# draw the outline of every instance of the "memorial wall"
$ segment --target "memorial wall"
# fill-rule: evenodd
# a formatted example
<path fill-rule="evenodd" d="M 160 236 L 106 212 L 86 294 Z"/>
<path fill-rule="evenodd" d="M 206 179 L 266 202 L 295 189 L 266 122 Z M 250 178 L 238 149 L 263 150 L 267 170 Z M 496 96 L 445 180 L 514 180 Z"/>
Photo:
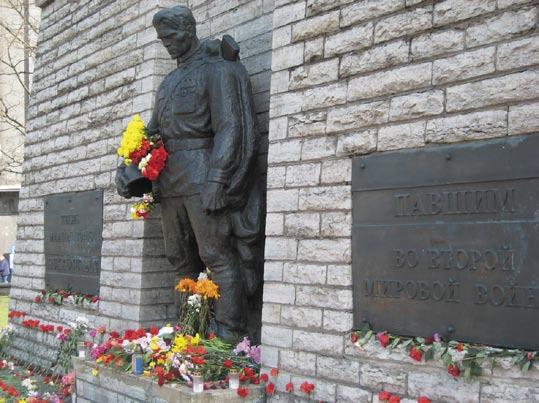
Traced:
<path fill-rule="evenodd" d="M 475 402 L 536 401 L 539 397 L 537 370 L 524 373 L 503 361 L 492 370 L 485 364 L 481 377 L 470 380 L 452 376 L 440 356 L 389 346 L 399 336 L 442 337 L 455 340 L 536 349 L 539 331 L 534 319 L 537 313 L 537 182 L 538 165 L 532 155 L 537 148 L 539 77 L 536 69 L 539 58 L 535 4 L 530 1 L 475 0 L 275 1 L 274 14 L 268 172 L 268 202 L 263 328 L 263 361 L 267 367 L 280 367 L 281 391 L 289 381 L 296 385 L 306 379 L 316 385 L 314 399 L 344 402 L 375 402 L 382 390 L 413 400 L 424 395 L 434 401 Z M 350 330 L 367 326 L 374 330 L 371 341 L 360 347 L 361 340 L 351 341 Z"/>
<path fill-rule="evenodd" d="M 315 385 L 311 398 L 324 401 L 376 402 L 382 390 L 410 399 L 426 396 L 436 402 L 539 401 L 539 372 L 536 363 L 525 373 L 505 359 L 468 382 L 436 357 L 427 362 L 404 348 L 387 349 L 376 337 L 434 336 L 497 346 L 536 349 L 539 332 L 536 322 L 539 276 L 533 262 L 537 259 L 537 163 L 533 156 L 539 132 L 539 42 L 536 34 L 537 6 L 532 0 L 272 0 L 197 1 L 184 1 L 194 12 L 200 38 L 219 38 L 227 32 L 239 42 L 242 61 L 250 74 L 262 139 L 261 166 L 267 157 L 267 202 L 262 333 L 263 372 L 278 367 L 277 393 L 283 401 L 307 397 L 298 387 L 305 380 Z M 18 276 L 13 280 L 11 308 L 60 325 L 84 314 L 93 324 L 120 329 L 174 320 L 173 287 L 175 277 L 164 255 L 162 235 L 157 214 L 145 222 L 130 220 L 130 203 L 116 194 L 113 176 L 119 160 L 115 153 L 124 127 L 135 112 L 148 121 L 158 83 L 173 66 L 155 36 L 150 19 L 159 8 L 178 3 L 167 0 L 42 1 L 43 15 L 25 154 L 24 182 L 20 194 L 17 251 Z M 87 308 L 38 304 L 33 300 L 42 289 L 61 283 L 99 292 L 99 304 Z M 28 340 L 12 345 L 13 354 L 51 361 L 49 339 Z M 361 345 L 352 331 L 370 326 L 372 339 Z"/>
<path fill-rule="evenodd" d="M 158 209 L 147 221 L 132 219 L 130 210 L 134 201 L 124 199 L 116 193 L 115 174 L 119 159 L 116 153 L 124 128 L 136 112 L 148 123 L 158 84 L 175 65 L 159 41 L 151 19 L 159 9 L 179 4 L 175 1 L 101 0 L 103 1 L 39 1 L 42 14 L 25 150 L 24 177 L 20 195 L 17 243 L 17 274 L 12 283 L 10 309 L 26 312 L 33 318 L 48 322 L 69 323 L 79 316 L 86 316 L 94 325 L 119 330 L 173 321 L 176 317 L 173 286 L 178 280 L 165 256 Z M 241 47 L 241 57 L 251 77 L 256 111 L 262 136 L 260 162 L 264 171 L 267 149 L 271 43 L 271 3 L 260 1 L 239 6 L 223 3 L 215 7 L 200 1 L 189 4 L 198 22 L 199 38 L 220 38 L 226 33 L 233 35 Z M 52 337 L 34 339 L 20 327 L 20 335 L 11 347 L 13 354 L 37 363 L 54 361 L 58 342 Z M 99 296 L 99 303 L 84 306 L 35 303 L 42 290 L 61 288 Z"/>

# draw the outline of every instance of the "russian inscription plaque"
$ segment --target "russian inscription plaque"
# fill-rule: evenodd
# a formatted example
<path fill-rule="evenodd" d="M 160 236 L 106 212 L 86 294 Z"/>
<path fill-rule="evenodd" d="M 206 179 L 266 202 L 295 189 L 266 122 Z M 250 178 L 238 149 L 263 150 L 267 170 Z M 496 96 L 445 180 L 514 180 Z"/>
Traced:
<path fill-rule="evenodd" d="M 75 292 L 97 295 L 99 291 L 99 284 L 103 221 L 103 192 L 98 190 L 83 192 L 58 194 L 45 197 L 44 235 L 45 239 L 44 246 L 46 271 L 45 276 L 46 287 L 54 289 L 69 289 Z"/>
<path fill-rule="evenodd" d="M 539 347 L 539 256 L 539 136 L 523 136 L 463 144 L 375 154 L 353 160 L 353 249 L 354 325 L 360 328 L 366 320 L 376 331 L 387 330 L 396 334 L 426 336 L 437 332 L 458 340 L 504 346 L 535 349 Z"/>

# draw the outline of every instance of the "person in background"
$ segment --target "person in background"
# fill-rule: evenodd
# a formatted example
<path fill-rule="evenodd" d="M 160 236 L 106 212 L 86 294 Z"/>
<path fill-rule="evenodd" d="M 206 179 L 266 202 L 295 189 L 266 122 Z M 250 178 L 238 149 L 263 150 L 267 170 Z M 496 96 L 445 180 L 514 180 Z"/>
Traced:
<path fill-rule="evenodd" d="M 8 283 L 8 278 L 10 271 L 9 260 L 5 257 L 10 255 L 6 254 L 2 254 L 4 255 L 0 255 L 0 274 L 2 277 L 2 282 L 4 283 Z"/>

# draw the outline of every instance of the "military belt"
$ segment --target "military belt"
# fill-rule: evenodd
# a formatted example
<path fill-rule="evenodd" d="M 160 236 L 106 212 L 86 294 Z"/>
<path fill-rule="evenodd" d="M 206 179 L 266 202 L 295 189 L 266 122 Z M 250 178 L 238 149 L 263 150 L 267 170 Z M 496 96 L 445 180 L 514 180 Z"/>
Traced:
<path fill-rule="evenodd" d="M 187 150 L 206 149 L 211 147 L 213 143 L 213 138 L 199 138 L 197 139 L 186 139 L 170 140 L 166 142 L 166 147 L 167 152 L 172 153 L 182 150 Z"/>

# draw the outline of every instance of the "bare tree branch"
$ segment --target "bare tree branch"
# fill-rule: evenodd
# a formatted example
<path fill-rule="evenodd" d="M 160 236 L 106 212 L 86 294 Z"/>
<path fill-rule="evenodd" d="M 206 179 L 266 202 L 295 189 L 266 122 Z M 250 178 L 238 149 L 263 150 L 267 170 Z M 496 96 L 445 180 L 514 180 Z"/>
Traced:
<path fill-rule="evenodd" d="M 21 174 L 22 168 L 24 137 L 26 133 L 25 119 L 30 91 L 31 63 L 28 61 L 35 57 L 39 20 L 32 17 L 29 12 L 29 0 L 4 0 L 0 8 L 0 41 L 2 48 L 0 55 L 0 78 L 3 88 L 11 88 L 11 92 L 0 94 L 0 175 L 6 173 Z"/>

